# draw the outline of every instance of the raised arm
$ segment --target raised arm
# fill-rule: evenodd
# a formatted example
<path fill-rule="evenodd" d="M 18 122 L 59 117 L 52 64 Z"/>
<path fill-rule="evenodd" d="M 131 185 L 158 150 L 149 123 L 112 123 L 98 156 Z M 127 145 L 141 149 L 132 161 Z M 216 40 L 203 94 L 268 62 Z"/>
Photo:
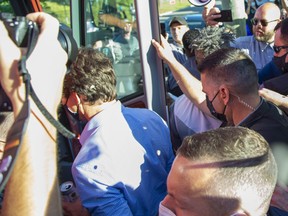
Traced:
<path fill-rule="evenodd" d="M 222 17 L 221 16 L 220 13 L 220 9 L 217 7 L 215 7 L 216 2 L 215 0 L 211 0 L 208 4 L 203 7 L 202 16 L 202 17 L 205 22 L 207 26 L 217 26 L 222 25 L 222 23 L 218 22 L 213 19 L 218 18 Z"/>
<path fill-rule="evenodd" d="M 259 94 L 267 100 L 273 103 L 283 110 L 288 114 L 288 96 L 282 95 L 274 91 L 264 88 L 260 90 L 259 89 Z"/>
<path fill-rule="evenodd" d="M 154 40 L 152 40 L 152 44 L 156 49 L 159 57 L 166 63 L 167 63 L 171 70 L 175 79 L 183 92 L 191 101 L 203 111 L 207 111 L 208 114 L 209 112 L 205 102 L 205 95 L 202 91 L 202 87 L 201 82 L 192 75 L 191 74 L 182 64 L 177 61 L 173 54 L 167 41 L 161 36 L 161 44 Z"/>
<path fill-rule="evenodd" d="M 46 215 L 62 215 L 62 211 L 57 174 L 57 150 L 55 141 L 56 137 L 56 129 L 45 119 L 31 99 L 31 112 L 26 132 L 24 136 L 22 148 L 20 149 L 18 158 L 16 162 L 12 173 L 6 186 L 5 191 L 2 215 L 27 215 L 31 216 Z M 44 13 L 35 13 L 27 15 L 27 18 L 37 23 L 40 28 L 40 34 L 35 48 L 27 62 L 27 68 L 31 75 L 33 88 L 44 105 L 53 116 L 56 117 L 56 109 L 60 101 L 62 89 L 62 82 L 66 69 L 67 55 L 60 45 L 57 38 L 59 29 L 59 24 L 57 20 L 49 15 Z M 0 22 L 0 32 L 1 36 L 0 45 L 0 75 L 1 85 L 10 99 L 13 105 L 14 116 L 17 117 L 23 105 L 24 97 L 24 85 L 18 71 L 17 65 L 21 56 L 21 51 L 10 39 L 2 22 Z"/>

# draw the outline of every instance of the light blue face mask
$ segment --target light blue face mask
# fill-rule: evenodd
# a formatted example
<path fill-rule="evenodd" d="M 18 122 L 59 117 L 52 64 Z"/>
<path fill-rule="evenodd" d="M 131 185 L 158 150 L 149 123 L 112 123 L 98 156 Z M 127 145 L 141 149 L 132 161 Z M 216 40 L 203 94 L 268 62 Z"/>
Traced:
<path fill-rule="evenodd" d="M 161 202 L 159 205 L 159 216 L 176 216 L 172 211 L 163 205 L 162 204 Z"/>
<path fill-rule="evenodd" d="M 176 216 L 176 214 L 174 214 L 171 210 L 160 203 L 159 206 L 159 216 Z M 246 216 L 246 213 L 242 211 L 237 211 L 239 212 L 236 212 L 229 216 Z"/>

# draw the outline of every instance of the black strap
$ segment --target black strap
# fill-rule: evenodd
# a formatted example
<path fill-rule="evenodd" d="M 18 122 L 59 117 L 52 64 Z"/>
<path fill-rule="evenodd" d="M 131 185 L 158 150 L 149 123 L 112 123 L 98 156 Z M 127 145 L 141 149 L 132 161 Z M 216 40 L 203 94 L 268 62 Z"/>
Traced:
<path fill-rule="evenodd" d="M 7 183 L 12 172 L 20 150 L 23 143 L 23 138 L 25 134 L 30 114 L 30 107 L 29 94 L 41 112 L 53 126 L 55 126 L 59 132 L 63 134 L 63 136 L 70 138 L 70 139 L 76 137 L 76 135 L 69 131 L 51 115 L 38 98 L 32 87 L 30 82 L 31 78 L 29 73 L 26 67 L 26 61 L 30 55 L 33 51 L 35 47 L 39 33 L 37 24 L 33 23 L 31 28 L 28 29 L 28 38 L 27 51 L 26 56 L 23 56 L 19 63 L 18 68 L 20 74 L 23 78 L 23 81 L 25 85 L 25 101 L 18 116 L 16 118 L 9 131 L 7 135 L 5 148 L 4 149 L 3 157 L 0 164 L 0 192 L 4 189 Z"/>
<path fill-rule="evenodd" d="M 41 112 L 52 125 L 64 136 L 69 139 L 72 139 L 76 137 L 76 135 L 75 134 L 71 132 L 62 125 L 59 121 L 55 120 L 55 119 L 48 111 L 39 99 L 34 90 L 32 86 L 30 88 L 30 94 L 33 100 Z"/>

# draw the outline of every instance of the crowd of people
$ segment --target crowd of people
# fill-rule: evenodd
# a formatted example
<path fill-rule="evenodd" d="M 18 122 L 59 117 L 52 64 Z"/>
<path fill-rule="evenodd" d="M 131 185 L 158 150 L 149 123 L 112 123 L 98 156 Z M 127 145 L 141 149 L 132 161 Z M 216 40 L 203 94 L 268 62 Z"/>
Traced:
<path fill-rule="evenodd" d="M 217 7 L 205 12 L 206 27 L 202 29 L 189 29 L 186 21 L 181 17 L 174 17 L 169 24 L 174 42 L 170 44 L 162 35 L 161 41 L 152 40 L 152 44 L 156 50 L 159 58 L 163 60 L 169 76 L 169 93 L 176 97 L 169 109 L 169 122 L 165 122 L 156 112 L 143 108 L 127 108 L 117 98 L 115 71 L 111 59 L 96 48 L 80 47 L 77 56 L 71 65 L 70 72 L 66 74 L 67 55 L 58 42 L 57 38 L 59 22 L 46 13 L 29 13 L 28 18 L 41 26 L 38 40 L 34 50 L 26 61 L 34 89 L 48 111 L 56 118 L 60 103 L 64 114 L 80 124 L 73 132 L 77 134 L 78 147 L 73 154 L 70 180 L 74 182 L 79 198 L 73 203 L 62 201 L 59 189 L 59 165 L 57 159 L 57 150 L 62 146 L 56 146 L 56 130 L 38 109 L 33 100 L 29 100 L 30 116 L 13 171 L 5 188 L 3 206 L 1 214 L 6 215 L 132 215 L 154 215 L 241 216 L 288 215 L 288 99 L 287 95 L 288 49 L 288 18 L 282 20 L 279 6 L 268 1 L 257 8 L 251 20 L 253 35 L 236 38 L 233 29 L 221 26 L 213 19 L 219 16 Z M 27 102 L 25 95 L 25 86 L 19 73 L 18 63 L 26 54 L 13 43 L 0 20 L 0 76 L 1 86 L 12 102 L 14 119 L 17 120 Z M 13 124 L 10 116 L 5 116 L 0 128 Z M 7 130 L 1 131 L 1 137 L 5 137 Z M 40 72 L 38 66 L 40 62 L 43 68 Z"/>

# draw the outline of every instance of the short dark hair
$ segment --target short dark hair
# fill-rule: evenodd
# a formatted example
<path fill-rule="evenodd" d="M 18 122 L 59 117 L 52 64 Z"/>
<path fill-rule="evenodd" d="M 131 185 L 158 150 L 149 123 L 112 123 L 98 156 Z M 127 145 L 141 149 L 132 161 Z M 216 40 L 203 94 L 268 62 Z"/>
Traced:
<path fill-rule="evenodd" d="M 190 29 L 186 32 L 185 32 L 182 38 L 182 41 L 183 45 L 186 55 L 190 56 L 188 55 L 191 53 L 192 55 L 193 50 L 192 46 L 191 48 L 190 46 L 197 37 L 199 37 L 200 33 L 200 30 L 198 29 Z"/>
<path fill-rule="evenodd" d="M 66 76 L 64 83 L 64 91 L 67 97 L 67 91 L 76 93 L 85 96 L 85 100 L 91 104 L 100 99 L 105 102 L 107 102 L 116 99 L 116 77 L 114 72 L 113 65 L 109 58 L 99 51 L 92 48 L 84 47 L 79 49 L 79 52 L 76 59 L 72 64 L 70 72 Z"/>
<path fill-rule="evenodd" d="M 219 195 L 220 201 L 209 204 L 220 209 L 219 211 L 228 211 L 231 206 L 227 206 L 227 203 L 221 203 L 221 198 L 239 199 L 242 203 L 244 207 L 250 206 L 248 202 L 252 202 L 248 198 L 253 194 L 255 201 L 254 212 L 258 207 L 262 211 L 263 215 L 267 212 L 277 179 L 277 166 L 268 143 L 260 134 L 248 128 L 240 127 L 225 127 L 200 133 L 185 137 L 183 142 L 176 154 L 181 156 L 196 163 L 190 167 L 199 166 L 199 168 L 216 168 L 213 172 L 213 177 L 208 182 L 207 189 L 207 193 L 214 192 Z M 217 215 L 224 215 L 222 214 L 214 214 Z"/>
<path fill-rule="evenodd" d="M 281 34 L 281 38 L 284 42 L 288 44 L 288 18 L 286 18 L 284 19 L 277 24 L 274 29 L 275 31 L 279 29 L 280 29 Z"/>
<path fill-rule="evenodd" d="M 233 91 L 237 96 L 246 95 L 251 93 L 258 94 L 259 85 L 258 82 L 258 76 L 256 67 L 253 61 L 250 56 L 243 51 L 239 49 L 229 47 L 231 48 L 223 48 L 216 51 L 206 57 L 203 61 L 198 67 L 200 73 L 205 73 L 206 76 L 211 78 L 215 84 L 221 85 L 222 84 L 226 84 L 232 92 Z"/>

